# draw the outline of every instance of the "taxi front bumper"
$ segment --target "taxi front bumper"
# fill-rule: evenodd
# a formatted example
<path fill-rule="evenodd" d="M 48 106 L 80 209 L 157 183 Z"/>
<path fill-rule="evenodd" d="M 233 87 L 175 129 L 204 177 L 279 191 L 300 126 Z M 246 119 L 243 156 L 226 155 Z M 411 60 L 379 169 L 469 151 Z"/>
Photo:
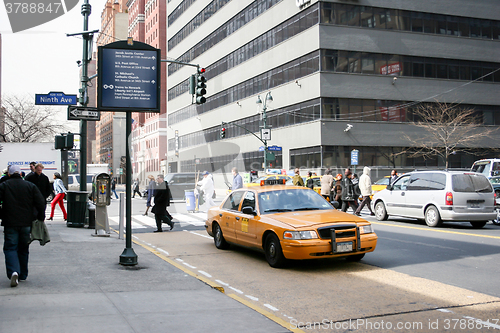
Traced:
<path fill-rule="evenodd" d="M 281 241 L 282 251 L 285 258 L 295 260 L 312 259 L 327 258 L 342 257 L 370 252 L 374 251 L 377 243 L 377 237 L 375 233 L 368 234 L 365 234 L 360 236 L 361 243 L 359 251 L 355 239 L 337 240 L 337 244 L 341 243 L 352 242 L 352 251 L 348 252 L 341 252 L 333 253 L 332 248 L 332 244 L 330 239 L 293 240 L 289 240 L 285 239 Z"/>

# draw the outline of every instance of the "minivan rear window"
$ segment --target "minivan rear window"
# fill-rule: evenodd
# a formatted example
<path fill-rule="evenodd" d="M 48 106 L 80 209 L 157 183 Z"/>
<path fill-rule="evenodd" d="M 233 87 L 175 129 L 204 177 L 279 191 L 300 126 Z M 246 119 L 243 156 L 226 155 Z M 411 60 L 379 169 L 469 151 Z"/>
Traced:
<path fill-rule="evenodd" d="M 473 192 L 488 193 L 493 192 L 493 188 L 487 178 L 482 175 L 470 174 L 457 174 L 452 176 L 452 187 L 453 191 L 458 192 Z"/>

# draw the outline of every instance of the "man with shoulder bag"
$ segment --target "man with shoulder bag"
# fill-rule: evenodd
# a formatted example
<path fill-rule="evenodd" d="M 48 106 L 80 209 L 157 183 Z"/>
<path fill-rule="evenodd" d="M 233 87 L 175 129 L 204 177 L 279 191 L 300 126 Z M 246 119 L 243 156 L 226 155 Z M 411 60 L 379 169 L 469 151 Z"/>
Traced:
<path fill-rule="evenodd" d="M 0 184 L 0 202 L 2 202 L 2 226 L 4 226 L 4 242 L 3 251 L 5 256 L 5 260 L 7 277 L 11 280 L 10 287 L 16 287 L 19 280 L 23 281 L 27 279 L 28 271 L 29 245 L 31 240 L 30 234 L 32 223 L 36 218 L 41 221 L 45 221 L 45 213 L 46 203 L 45 199 L 37 186 L 32 183 L 22 179 L 20 167 L 16 165 L 11 165 L 8 170 L 9 178 L 10 179 Z"/>

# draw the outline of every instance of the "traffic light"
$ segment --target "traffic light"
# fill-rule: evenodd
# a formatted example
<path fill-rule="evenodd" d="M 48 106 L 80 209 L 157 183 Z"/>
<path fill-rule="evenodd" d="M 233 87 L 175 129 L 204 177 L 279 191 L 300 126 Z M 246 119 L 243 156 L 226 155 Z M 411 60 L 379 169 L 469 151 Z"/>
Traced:
<path fill-rule="evenodd" d="M 226 137 L 226 128 L 222 126 L 220 132 L 220 138 L 223 139 Z"/>
<path fill-rule="evenodd" d="M 191 95 L 194 95 L 196 90 L 196 75 L 194 74 L 190 76 L 189 81 L 189 91 Z"/>
<path fill-rule="evenodd" d="M 196 104 L 202 104 L 206 102 L 206 98 L 202 95 L 206 95 L 206 79 L 203 73 L 205 73 L 205 68 L 198 68 L 197 74 L 196 75 L 196 79 L 195 96 Z"/>
<path fill-rule="evenodd" d="M 67 134 L 57 135 L 55 137 L 55 149 L 69 150 L 73 148 L 74 142 L 74 134 L 68 132 Z"/>

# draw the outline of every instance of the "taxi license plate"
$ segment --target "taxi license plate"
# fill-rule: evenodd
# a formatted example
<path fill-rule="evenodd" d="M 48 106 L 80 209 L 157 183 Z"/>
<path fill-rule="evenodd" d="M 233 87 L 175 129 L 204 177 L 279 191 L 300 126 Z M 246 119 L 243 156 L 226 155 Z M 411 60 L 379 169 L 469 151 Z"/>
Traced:
<path fill-rule="evenodd" d="M 480 208 L 480 207 L 479 203 L 470 203 L 470 208 Z"/>
<path fill-rule="evenodd" d="M 337 253 L 350 252 L 352 252 L 353 248 L 353 243 L 351 242 L 344 242 L 340 243 L 337 243 Z"/>

